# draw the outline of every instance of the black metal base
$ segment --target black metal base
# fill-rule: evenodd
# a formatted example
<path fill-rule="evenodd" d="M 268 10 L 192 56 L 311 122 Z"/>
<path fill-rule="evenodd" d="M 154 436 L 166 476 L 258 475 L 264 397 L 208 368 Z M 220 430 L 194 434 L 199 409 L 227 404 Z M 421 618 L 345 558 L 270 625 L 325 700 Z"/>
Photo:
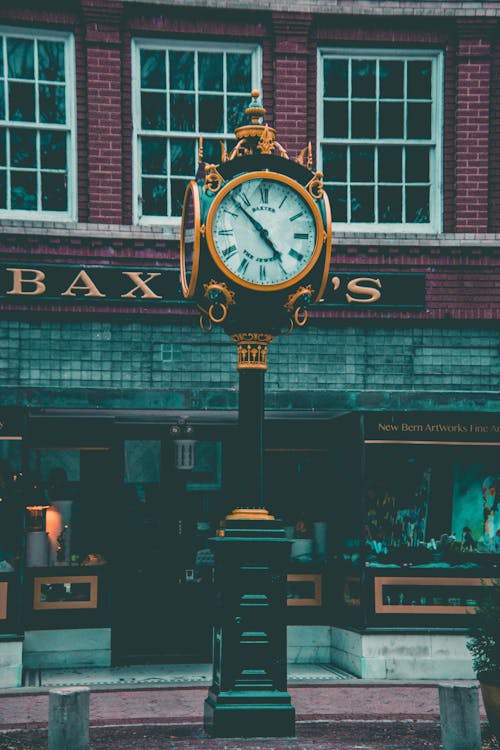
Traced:
<path fill-rule="evenodd" d="M 204 706 L 204 729 L 211 737 L 295 737 L 295 711 L 288 693 L 277 691 L 260 691 L 253 693 L 249 691 L 242 692 L 232 691 L 214 693 L 210 690 Z"/>

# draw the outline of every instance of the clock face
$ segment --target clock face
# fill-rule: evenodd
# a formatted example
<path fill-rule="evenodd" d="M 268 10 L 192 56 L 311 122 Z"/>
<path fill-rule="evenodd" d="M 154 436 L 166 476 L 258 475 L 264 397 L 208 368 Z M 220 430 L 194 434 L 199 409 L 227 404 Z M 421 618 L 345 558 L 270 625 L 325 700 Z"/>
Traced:
<path fill-rule="evenodd" d="M 223 187 L 214 200 L 207 217 L 207 242 L 215 262 L 231 278 L 244 286 L 266 290 L 273 290 L 286 287 L 305 276 L 316 260 L 323 242 L 323 227 L 321 215 L 314 201 L 305 189 L 286 176 L 269 172 L 256 172 L 238 177 Z"/>
<path fill-rule="evenodd" d="M 193 179 L 188 185 L 185 192 L 182 219 L 180 245 L 180 269 L 181 283 L 184 297 L 189 298 L 193 296 L 195 291 L 198 275 L 200 244 L 200 206 L 198 186 Z"/>

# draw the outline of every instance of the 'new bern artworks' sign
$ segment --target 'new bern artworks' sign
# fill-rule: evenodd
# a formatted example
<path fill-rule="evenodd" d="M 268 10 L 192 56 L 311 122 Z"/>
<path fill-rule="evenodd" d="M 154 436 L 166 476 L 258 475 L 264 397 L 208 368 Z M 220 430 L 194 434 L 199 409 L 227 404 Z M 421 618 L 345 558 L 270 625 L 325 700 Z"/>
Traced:
<path fill-rule="evenodd" d="M 100 303 L 140 305 L 187 304 L 182 297 L 178 269 L 134 268 L 111 266 L 83 266 L 56 264 L 34 264 L 30 265 L 11 263 L 0 263 L 0 302 L 11 305 L 17 303 L 22 305 L 43 303 L 73 305 L 88 303 L 93 306 Z M 419 309 L 425 305 L 425 275 L 421 273 L 392 273 L 362 274 L 334 273 L 330 275 L 324 296 L 324 304 L 329 307 L 370 307 L 398 309 Z"/>

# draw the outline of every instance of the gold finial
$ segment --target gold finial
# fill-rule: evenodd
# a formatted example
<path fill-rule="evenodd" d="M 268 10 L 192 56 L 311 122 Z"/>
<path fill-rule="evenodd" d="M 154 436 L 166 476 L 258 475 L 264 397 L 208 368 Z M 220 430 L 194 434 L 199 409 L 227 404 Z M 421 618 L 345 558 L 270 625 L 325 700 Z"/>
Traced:
<path fill-rule="evenodd" d="M 246 108 L 245 112 L 250 119 L 251 119 L 251 123 L 255 125 L 259 124 L 260 118 L 263 118 L 266 113 L 266 110 L 258 100 L 260 95 L 260 91 L 254 88 L 251 92 L 252 100 L 251 104 Z"/>
<path fill-rule="evenodd" d="M 237 344 L 238 348 L 238 362 L 237 369 L 267 370 L 267 352 L 268 346 L 273 339 L 273 335 L 260 333 L 238 333 L 231 336 L 233 342 Z"/>

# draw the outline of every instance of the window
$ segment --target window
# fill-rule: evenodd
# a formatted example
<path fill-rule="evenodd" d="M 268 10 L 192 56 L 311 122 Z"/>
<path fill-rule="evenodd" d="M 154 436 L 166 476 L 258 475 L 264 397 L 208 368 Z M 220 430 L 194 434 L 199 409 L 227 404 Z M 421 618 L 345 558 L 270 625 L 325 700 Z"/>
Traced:
<path fill-rule="evenodd" d="M 436 52 L 337 52 L 322 50 L 320 54 L 318 119 L 319 125 L 319 161 L 332 207 L 334 228 L 389 232 L 393 231 L 432 232 L 440 230 L 441 54 Z"/>
<path fill-rule="evenodd" d="M 74 150 L 73 75 L 69 65 L 73 58 L 72 38 L 67 34 L 0 29 L 0 217 L 35 219 L 63 220 L 72 218 L 74 211 L 72 189 L 74 178 Z"/>
<path fill-rule="evenodd" d="M 245 121 L 245 108 L 249 105 L 251 88 L 259 88 L 260 57 L 258 48 L 215 44 L 194 45 L 187 43 L 136 41 L 134 45 L 135 86 L 134 90 L 135 168 L 135 220 L 152 223 L 163 221 L 169 217 L 180 217 L 184 192 L 188 182 L 196 174 L 199 138 L 203 137 L 204 161 L 220 163 L 220 141 L 230 146 L 234 128 Z"/>

